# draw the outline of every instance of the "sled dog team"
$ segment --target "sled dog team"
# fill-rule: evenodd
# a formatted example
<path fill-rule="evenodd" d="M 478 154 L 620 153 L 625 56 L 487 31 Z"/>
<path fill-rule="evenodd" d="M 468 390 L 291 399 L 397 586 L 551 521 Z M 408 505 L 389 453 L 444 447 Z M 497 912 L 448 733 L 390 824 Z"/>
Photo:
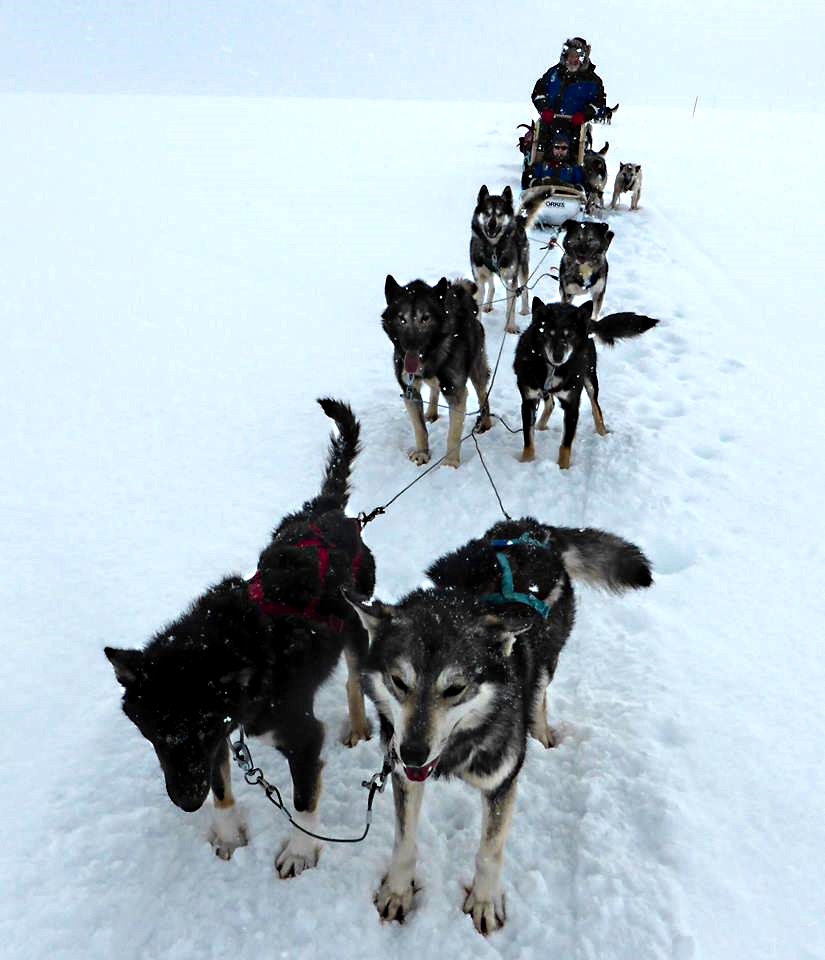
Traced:
<path fill-rule="evenodd" d="M 588 393 L 598 434 L 608 433 L 598 399 L 597 356 L 593 339 L 612 346 L 616 340 L 638 336 L 656 325 L 657 319 L 629 312 L 615 313 L 599 319 L 608 277 L 607 251 L 614 236 L 607 223 L 566 220 L 559 276 L 560 304 L 546 304 L 537 296 L 528 305 L 529 245 L 527 233 L 553 187 L 532 189 L 527 203 L 515 211 L 511 186 L 494 196 L 484 184 L 480 189 L 471 223 L 470 258 L 474 282 L 441 280 L 433 287 L 419 279 L 402 286 L 391 275 L 386 278 L 383 327 L 392 343 L 394 367 L 414 433 L 414 446 L 408 456 L 419 466 L 431 460 L 426 422 L 438 420 L 438 399 L 442 393 L 450 410 L 445 464 L 458 468 L 470 380 L 478 397 L 479 412 L 474 431 L 483 433 L 492 426 L 487 390 L 490 374 L 485 345 L 485 332 L 477 313 L 491 311 L 496 274 L 506 290 L 506 333 L 520 333 L 515 320 L 516 300 L 521 297 L 521 314 L 532 312 L 531 322 L 516 346 L 514 368 L 522 405 L 523 463 L 535 459 L 534 429 L 545 430 L 557 397 L 565 419 L 557 465 L 569 469 L 582 389 Z M 420 389 L 425 382 L 430 389 L 426 415 Z M 578 307 L 571 305 L 575 296 L 590 296 L 590 300 Z M 536 419 L 540 400 L 545 407 L 537 424 Z"/>
<path fill-rule="evenodd" d="M 650 562 L 635 545 L 602 530 L 550 526 L 530 516 L 500 523 L 430 565 L 426 574 L 433 586 L 415 590 L 391 606 L 373 598 L 375 565 L 358 520 L 346 516 L 351 466 L 359 450 L 360 426 L 348 404 L 327 398 L 317 402 L 338 427 L 330 442 L 321 490 L 276 527 L 251 579 L 229 576 L 205 591 L 178 619 L 162 628 L 143 649 L 104 649 L 123 691 L 122 709 L 157 753 L 169 798 L 184 811 L 197 811 L 212 793 L 210 843 L 223 860 L 248 842 L 247 827 L 232 797 L 229 738 L 239 728 L 277 748 L 287 758 L 292 782 L 295 825 L 275 858 L 279 877 L 294 877 L 317 864 L 319 823 L 324 727 L 314 714 L 314 696 L 345 653 L 349 723 L 343 742 L 351 747 L 371 736 L 363 693 L 375 704 L 395 801 L 395 840 L 388 869 L 373 898 L 382 919 L 403 921 L 414 904 L 417 853 L 416 834 L 425 784 L 430 778 L 459 777 L 481 794 L 482 820 L 474 877 L 461 905 L 481 934 L 490 934 L 506 922 L 501 878 L 504 852 L 528 736 L 551 748 L 556 738 L 547 718 L 547 689 L 575 620 L 574 580 L 584 581 L 615 593 L 652 584 Z M 606 434 L 599 398 L 594 338 L 605 344 L 644 333 L 658 321 L 631 312 L 600 316 L 608 274 L 607 251 L 613 236 L 606 223 L 567 221 L 559 277 L 560 303 L 528 302 L 529 256 L 527 230 L 541 206 L 541 193 L 530 208 L 515 210 L 510 186 L 495 196 L 482 185 L 472 219 L 470 254 L 473 280 L 406 283 L 386 277 L 383 328 L 392 342 L 394 369 L 415 434 L 411 459 L 420 466 L 431 460 L 426 422 L 437 420 L 440 393 L 449 406 L 446 464 L 458 468 L 470 381 L 478 397 L 477 432 L 491 428 L 485 334 L 477 312 L 491 310 L 495 275 L 506 287 L 506 332 L 517 333 L 515 305 L 533 317 L 516 345 L 514 369 L 521 400 L 524 462 L 536 458 L 534 429 L 544 430 L 557 398 L 565 414 L 558 466 L 569 469 L 582 389 L 587 392 L 597 433 Z M 422 382 L 430 387 L 426 415 L 421 394 Z M 576 308 L 571 300 L 583 294 L 591 299 Z"/>

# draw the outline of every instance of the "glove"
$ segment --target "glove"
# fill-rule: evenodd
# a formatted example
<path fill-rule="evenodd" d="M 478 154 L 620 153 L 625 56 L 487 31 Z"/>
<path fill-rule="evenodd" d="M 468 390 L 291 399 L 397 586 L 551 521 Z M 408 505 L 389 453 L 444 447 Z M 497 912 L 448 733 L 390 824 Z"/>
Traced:
<path fill-rule="evenodd" d="M 554 120 L 555 113 L 552 109 L 546 109 L 540 112 L 540 117 L 542 121 L 549 124 Z"/>
<path fill-rule="evenodd" d="M 585 116 L 583 112 L 579 111 L 571 115 L 571 124 L 574 126 L 581 126 L 585 121 Z"/>

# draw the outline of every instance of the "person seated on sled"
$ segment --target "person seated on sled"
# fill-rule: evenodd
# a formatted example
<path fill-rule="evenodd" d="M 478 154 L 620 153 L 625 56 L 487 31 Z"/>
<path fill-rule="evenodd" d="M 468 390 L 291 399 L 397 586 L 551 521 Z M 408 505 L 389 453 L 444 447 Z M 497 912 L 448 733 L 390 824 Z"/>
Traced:
<path fill-rule="evenodd" d="M 584 172 L 582 166 L 572 162 L 571 155 L 571 138 L 566 132 L 559 130 L 552 135 L 549 148 L 545 153 L 544 159 L 535 164 L 532 171 L 532 182 L 550 178 L 560 183 L 569 184 L 584 184 Z"/>
<path fill-rule="evenodd" d="M 606 97 L 603 83 L 590 59 L 590 45 L 580 36 L 564 41 L 559 61 L 543 74 L 536 83 L 532 95 L 532 101 L 540 115 L 543 129 L 551 129 L 555 119 L 561 115 L 570 117 L 570 124 L 577 143 L 579 138 L 581 127 L 584 123 L 606 114 Z"/>

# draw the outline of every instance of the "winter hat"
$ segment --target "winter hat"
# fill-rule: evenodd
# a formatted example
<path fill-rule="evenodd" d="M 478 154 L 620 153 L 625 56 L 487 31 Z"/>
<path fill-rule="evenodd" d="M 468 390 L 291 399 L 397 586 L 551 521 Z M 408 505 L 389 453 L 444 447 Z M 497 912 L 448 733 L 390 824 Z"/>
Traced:
<path fill-rule="evenodd" d="M 588 68 L 591 64 L 590 59 L 590 55 L 591 47 L 583 37 L 574 37 L 566 40 L 562 48 L 560 59 L 560 63 L 564 63 L 566 57 L 569 50 L 574 49 L 579 52 L 580 58 L 580 69 Z"/>

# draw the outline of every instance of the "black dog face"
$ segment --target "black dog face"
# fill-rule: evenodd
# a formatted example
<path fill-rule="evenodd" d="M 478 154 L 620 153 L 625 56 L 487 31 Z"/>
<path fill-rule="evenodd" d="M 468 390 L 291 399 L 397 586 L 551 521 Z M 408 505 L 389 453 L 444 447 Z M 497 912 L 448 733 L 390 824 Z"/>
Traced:
<path fill-rule="evenodd" d="M 505 187 L 501 195 L 491 195 L 484 184 L 479 192 L 473 218 L 473 222 L 487 239 L 494 241 L 505 231 L 511 227 L 514 220 L 513 195 L 509 185 Z"/>
<path fill-rule="evenodd" d="M 416 280 L 403 287 L 397 283 L 392 276 L 388 274 L 385 285 L 387 307 L 382 315 L 382 327 L 396 347 L 404 356 L 404 372 L 416 374 L 420 373 L 424 357 L 430 346 L 440 335 L 444 317 L 444 301 L 450 285 L 447 279 L 443 278 L 433 287 L 421 280 Z"/>
<path fill-rule="evenodd" d="M 232 718 L 227 711 L 234 690 L 234 700 L 239 697 L 239 688 L 249 680 L 242 670 L 222 680 L 221 684 L 204 684 L 199 681 L 196 650 L 191 648 L 181 651 L 169 649 L 148 656 L 141 650 L 123 650 L 107 647 L 105 651 L 124 690 L 122 707 L 125 714 L 154 748 L 161 766 L 169 799 L 184 811 L 193 812 L 202 806 L 210 790 L 213 761 L 233 726 Z"/>
<path fill-rule="evenodd" d="M 557 303 L 545 304 L 539 297 L 534 297 L 532 304 L 532 327 L 537 330 L 547 361 L 554 367 L 559 367 L 569 359 L 573 352 L 581 348 L 587 340 L 593 305 L 591 300 L 576 308 L 571 304 Z"/>
<path fill-rule="evenodd" d="M 580 222 L 571 219 L 564 222 L 565 237 L 563 243 L 565 254 L 570 256 L 579 264 L 591 263 L 598 260 L 605 255 L 614 235 L 610 230 L 608 223 Z"/>

